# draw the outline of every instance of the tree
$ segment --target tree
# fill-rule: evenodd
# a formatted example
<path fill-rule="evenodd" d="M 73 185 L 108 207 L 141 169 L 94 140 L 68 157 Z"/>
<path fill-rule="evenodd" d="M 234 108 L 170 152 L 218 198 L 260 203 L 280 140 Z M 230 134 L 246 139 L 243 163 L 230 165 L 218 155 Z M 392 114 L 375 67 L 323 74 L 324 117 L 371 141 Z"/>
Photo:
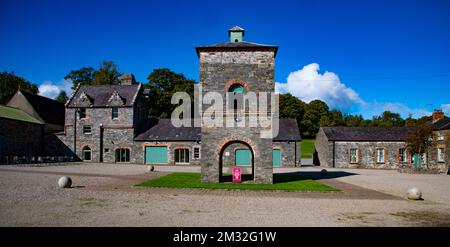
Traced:
<path fill-rule="evenodd" d="M 328 111 L 328 107 L 326 103 L 320 100 L 314 100 L 307 104 L 306 104 L 305 108 L 305 112 L 303 120 L 300 124 L 301 125 L 300 129 L 302 130 L 302 135 L 307 138 L 315 138 L 320 126 L 321 121 L 326 122 Z"/>
<path fill-rule="evenodd" d="M 417 120 L 413 118 L 412 119 L 412 114 L 410 114 L 409 113 L 408 118 L 405 119 L 405 123 L 404 126 L 407 127 L 412 127 L 416 126 L 417 122 Z"/>
<path fill-rule="evenodd" d="M 296 119 L 297 123 L 301 123 L 303 119 L 305 104 L 305 103 L 296 97 L 288 93 L 286 94 L 280 94 L 279 97 L 279 117 L 282 118 L 289 118 Z"/>
<path fill-rule="evenodd" d="M 431 125 L 426 123 L 421 123 L 423 124 L 418 124 L 412 132 L 407 135 L 406 140 L 407 146 L 410 153 L 420 155 L 427 152 L 428 148 L 432 145 L 431 136 L 432 138 L 432 127 Z M 419 157 L 419 167 L 421 164 L 421 160 Z M 428 161 L 427 163 L 427 169 L 428 167 Z"/>
<path fill-rule="evenodd" d="M 64 79 L 68 80 L 68 79 L 72 80 L 73 85 L 72 86 L 73 91 L 78 85 L 111 85 L 118 84 L 121 73 L 117 69 L 117 67 L 115 63 L 111 61 L 101 61 L 99 69 L 95 70 L 94 68 L 90 67 L 82 67 L 81 69 L 69 71 L 71 72 L 65 76 Z"/>
<path fill-rule="evenodd" d="M 104 84 L 111 85 L 118 84 L 119 82 L 119 78 L 121 74 L 122 73 L 118 72 L 117 67 L 115 63 L 111 61 L 103 61 L 100 65 L 99 69 L 93 72 L 93 76 L 94 78 L 92 84 L 95 85 L 106 85 Z"/>
<path fill-rule="evenodd" d="M 5 72 L 0 72 L 0 104 L 6 104 L 11 98 L 17 90 L 19 88 L 22 90 L 24 90 L 34 94 L 37 94 L 39 91 L 37 85 L 28 81 L 25 79 L 16 75 L 12 72 L 8 72 L 4 71 Z"/>
<path fill-rule="evenodd" d="M 345 115 L 344 118 L 345 124 L 348 126 L 356 127 L 361 126 L 364 119 L 363 118 L 361 115 Z"/>
<path fill-rule="evenodd" d="M 391 112 L 392 111 L 384 111 L 380 116 L 376 116 L 373 120 L 376 121 L 377 124 L 375 126 L 389 127 L 390 126 L 402 126 L 404 125 L 404 121 L 401 117 L 400 114 Z"/>
<path fill-rule="evenodd" d="M 72 91 L 73 89 L 74 91 L 78 84 L 83 85 L 92 85 L 92 83 L 94 79 L 94 69 L 91 67 L 82 67 L 81 69 L 69 71 L 71 72 L 63 78 L 67 80 L 71 79 L 73 84 L 72 87 Z"/>
<path fill-rule="evenodd" d="M 342 113 L 340 110 L 334 109 L 330 111 L 329 112 L 327 116 L 328 121 L 326 126 L 331 126 L 331 127 L 338 126 L 344 126 L 345 124 L 344 118 Z M 325 126 L 325 125 L 320 124 L 322 125 L 320 126 Z"/>
<path fill-rule="evenodd" d="M 55 99 L 55 100 L 65 104 L 68 100 L 68 98 L 67 93 L 63 90 L 61 90 L 59 94 Z"/>
<path fill-rule="evenodd" d="M 171 99 L 173 94 L 177 92 L 184 92 L 188 93 L 191 97 L 191 101 L 193 104 L 194 87 L 195 81 L 187 78 L 182 74 L 174 72 L 166 68 L 162 68 L 158 69 L 154 69 L 147 78 L 148 82 L 143 86 L 148 89 L 150 94 L 149 101 L 150 106 L 149 115 L 150 118 L 169 118 L 176 106 L 171 104 Z"/>

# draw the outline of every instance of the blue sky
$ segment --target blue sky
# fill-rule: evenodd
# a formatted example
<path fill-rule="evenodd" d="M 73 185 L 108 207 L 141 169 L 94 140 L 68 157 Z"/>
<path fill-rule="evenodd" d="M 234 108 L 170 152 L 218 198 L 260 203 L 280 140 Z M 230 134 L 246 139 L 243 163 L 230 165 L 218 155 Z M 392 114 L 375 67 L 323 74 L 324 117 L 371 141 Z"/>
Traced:
<path fill-rule="evenodd" d="M 444 0 L 334 1 L 186 1 L 117 1 L 90 1 L 0 0 L 0 7 L 3 11 L 0 17 L 0 70 L 12 71 L 40 85 L 42 90 L 51 96 L 55 94 L 54 87 L 68 88 L 62 78 L 71 70 L 86 66 L 97 67 L 102 60 L 113 60 L 118 66 L 120 71 L 133 73 L 138 81 L 145 82 L 148 75 L 154 68 L 166 67 L 197 80 L 199 75 L 198 62 L 194 46 L 207 45 L 228 40 L 227 30 L 235 24 L 247 29 L 244 40 L 280 46 L 277 56 L 275 77 L 279 91 L 290 92 L 306 101 L 317 98 L 327 101 L 332 107 L 353 113 L 361 113 L 366 119 L 385 110 L 399 111 L 405 118 L 410 112 L 416 116 L 427 114 L 436 108 L 442 108 L 450 115 L 450 1 Z"/>

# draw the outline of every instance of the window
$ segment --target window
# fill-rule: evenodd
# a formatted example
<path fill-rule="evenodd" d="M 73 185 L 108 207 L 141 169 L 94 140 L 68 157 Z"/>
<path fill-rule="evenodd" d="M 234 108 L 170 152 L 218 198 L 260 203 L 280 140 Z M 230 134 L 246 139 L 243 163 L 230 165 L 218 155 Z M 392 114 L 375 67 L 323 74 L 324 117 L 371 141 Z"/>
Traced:
<path fill-rule="evenodd" d="M 385 163 L 385 149 L 383 148 L 378 148 L 376 149 L 377 159 L 377 163 Z"/>
<path fill-rule="evenodd" d="M 358 163 L 358 149 L 356 148 L 351 148 L 350 151 L 350 163 Z"/>
<path fill-rule="evenodd" d="M 438 148 L 437 151 L 437 158 L 438 162 L 445 162 L 445 155 L 444 148 Z"/>
<path fill-rule="evenodd" d="M 92 134 L 91 130 L 91 126 L 87 125 L 84 125 L 83 128 L 83 133 L 86 134 Z"/>
<path fill-rule="evenodd" d="M 400 148 L 399 151 L 399 162 L 402 163 L 406 163 L 407 161 L 407 157 L 406 148 Z"/>
<path fill-rule="evenodd" d="M 117 119 L 118 117 L 118 108 L 116 107 L 112 107 L 112 119 Z"/>
<path fill-rule="evenodd" d="M 178 164 L 188 164 L 189 162 L 189 149 L 176 149 L 175 152 L 175 163 Z"/>
<path fill-rule="evenodd" d="M 91 151 L 90 147 L 86 146 L 84 148 L 83 146 L 82 152 L 82 156 L 84 161 L 90 161 L 91 159 Z"/>
<path fill-rule="evenodd" d="M 444 136 L 441 132 L 437 132 L 437 140 L 440 140 L 438 141 L 443 140 L 444 140 Z"/>
<path fill-rule="evenodd" d="M 119 148 L 120 149 L 116 149 L 115 154 L 115 161 L 119 163 L 128 162 L 130 161 L 130 151 L 129 149 Z"/>
<path fill-rule="evenodd" d="M 86 108 L 79 108 L 79 118 L 82 119 L 86 118 Z"/>
<path fill-rule="evenodd" d="M 192 152 L 194 152 L 193 157 L 193 159 L 200 159 L 200 147 L 198 146 L 196 147 L 194 147 L 194 151 Z"/>

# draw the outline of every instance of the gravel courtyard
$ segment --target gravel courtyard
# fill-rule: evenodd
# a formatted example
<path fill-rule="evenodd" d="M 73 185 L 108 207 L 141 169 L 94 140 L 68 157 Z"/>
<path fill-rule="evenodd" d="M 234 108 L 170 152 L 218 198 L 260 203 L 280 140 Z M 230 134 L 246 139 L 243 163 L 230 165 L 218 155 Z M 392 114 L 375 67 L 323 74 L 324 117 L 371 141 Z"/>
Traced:
<path fill-rule="evenodd" d="M 79 164 L 67 166 L 34 167 L 0 166 L 0 226 L 450 226 L 450 175 L 421 175 L 401 174 L 395 171 L 350 169 L 344 170 L 329 169 L 329 177 L 321 182 L 343 188 L 341 192 L 277 192 L 176 189 L 132 188 L 136 183 L 177 170 L 190 171 L 199 171 L 198 167 L 157 167 L 157 172 L 147 172 L 145 165 L 99 164 Z M 411 185 L 415 185 L 423 190 L 425 201 L 410 201 L 405 199 L 405 191 Z M 320 168 L 277 168 L 275 172 L 293 172 L 319 178 Z M 67 174 L 73 179 L 73 188 L 61 189 L 57 187 L 57 178 Z"/>

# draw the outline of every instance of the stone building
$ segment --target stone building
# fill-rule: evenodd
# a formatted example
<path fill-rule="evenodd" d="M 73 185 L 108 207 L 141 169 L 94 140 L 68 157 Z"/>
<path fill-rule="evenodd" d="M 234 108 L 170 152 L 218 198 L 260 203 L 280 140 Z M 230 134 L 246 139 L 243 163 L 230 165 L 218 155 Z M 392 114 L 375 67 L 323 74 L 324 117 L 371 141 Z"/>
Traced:
<path fill-rule="evenodd" d="M 37 156 L 43 154 L 43 147 L 44 123 L 35 118 L 29 114 L 20 109 L 7 106 L 0 105 L 0 163 L 11 163 L 14 156 L 19 157 L 24 157 Z"/>
<path fill-rule="evenodd" d="M 433 113 L 432 118 L 433 134 L 432 138 L 433 144 L 428 154 L 430 162 L 430 166 L 442 173 L 449 173 L 450 161 L 450 118 L 445 117 L 442 111 L 438 110 Z"/>
<path fill-rule="evenodd" d="M 407 134 L 414 130 L 413 128 L 405 127 L 321 127 L 316 138 L 315 147 L 314 164 L 327 167 L 346 168 L 368 168 L 391 169 L 398 168 L 398 165 L 404 163 L 410 163 L 412 158 L 407 150 L 405 141 Z"/>
<path fill-rule="evenodd" d="M 243 95 L 250 91 L 255 92 L 274 92 L 274 62 L 278 47 L 270 45 L 264 45 L 243 41 L 244 30 L 237 26 L 229 30 L 229 41 L 213 45 L 196 47 L 200 63 L 200 81 L 204 95 L 210 92 L 219 93 L 225 100 L 228 92 Z M 234 152 L 239 161 L 251 166 L 253 181 L 257 183 L 272 183 L 273 177 L 273 141 L 269 138 L 261 138 L 260 133 L 265 130 L 260 127 L 250 127 L 246 122 L 244 127 L 228 127 L 202 126 L 201 130 L 202 142 L 202 156 L 201 160 L 202 166 L 202 182 L 217 182 L 221 181 L 224 158 Z M 249 107 L 245 108 L 234 109 L 239 110 L 244 120 L 253 114 L 258 114 Z M 225 109 L 222 114 L 224 120 L 228 117 Z M 207 109 L 211 105 L 203 103 L 202 108 Z M 223 109 L 230 107 L 224 102 Z M 236 122 L 241 121 L 236 118 Z"/>
<path fill-rule="evenodd" d="M 6 106 L 8 106 L 20 109 L 30 115 L 44 124 L 44 129 L 45 133 L 49 133 L 57 131 L 62 131 L 64 127 L 64 117 L 65 111 L 64 104 L 60 102 L 38 95 L 37 95 L 18 89 L 11 99 L 9 101 Z"/>
<path fill-rule="evenodd" d="M 66 105 L 65 123 L 64 130 L 47 138 L 47 146 L 56 153 L 72 154 L 85 162 L 125 162 L 142 164 L 193 165 L 202 165 L 202 181 L 219 182 L 223 166 L 241 166 L 251 168 L 255 182 L 271 183 L 273 166 L 282 166 L 291 167 L 300 165 L 300 147 L 297 143 L 302 139 L 295 119 L 279 119 L 279 133 L 272 139 L 264 139 L 260 137 L 261 128 L 255 127 L 213 128 L 204 126 L 200 127 L 174 127 L 169 119 L 147 120 L 148 106 L 146 102 L 146 91 L 141 84 L 136 84 L 133 76 L 128 74 L 121 77 L 120 85 L 78 86 Z M 268 46 L 242 41 L 243 29 L 236 27 L 229 30 L 230 42 L 196 48 L 200 61 L 200 78 L 204 94 L 213 91 L 224 95 L 228 92 L 244 94 L 249 91 L 260 92 L 274 92 L 274 61 L 277 50 L 277 46 Z M 246 108 L 244 114 L 255 114 Z M 272 115 L 279 113 L 275 111 Z"/>
<path fill-rule="evenodd" d="M 316 138 L 315 145 L 314 164 L 326 167 L 349 168 L 401 169 L 410 169 L 414 168 L 424 170 L 442 173 L 448 173 L 450 159 L 449 150 L 450 132 L 450 120 L 443 115 L 442 111 L 434 111 L 432 119 L 434 120 L 429 124 L 433 127 L 432 143 L 431 147 L 423 154 L 412 154 L 407 150 L 406 136 L 415 129 L 412 127 L 321 127 Z"/>

